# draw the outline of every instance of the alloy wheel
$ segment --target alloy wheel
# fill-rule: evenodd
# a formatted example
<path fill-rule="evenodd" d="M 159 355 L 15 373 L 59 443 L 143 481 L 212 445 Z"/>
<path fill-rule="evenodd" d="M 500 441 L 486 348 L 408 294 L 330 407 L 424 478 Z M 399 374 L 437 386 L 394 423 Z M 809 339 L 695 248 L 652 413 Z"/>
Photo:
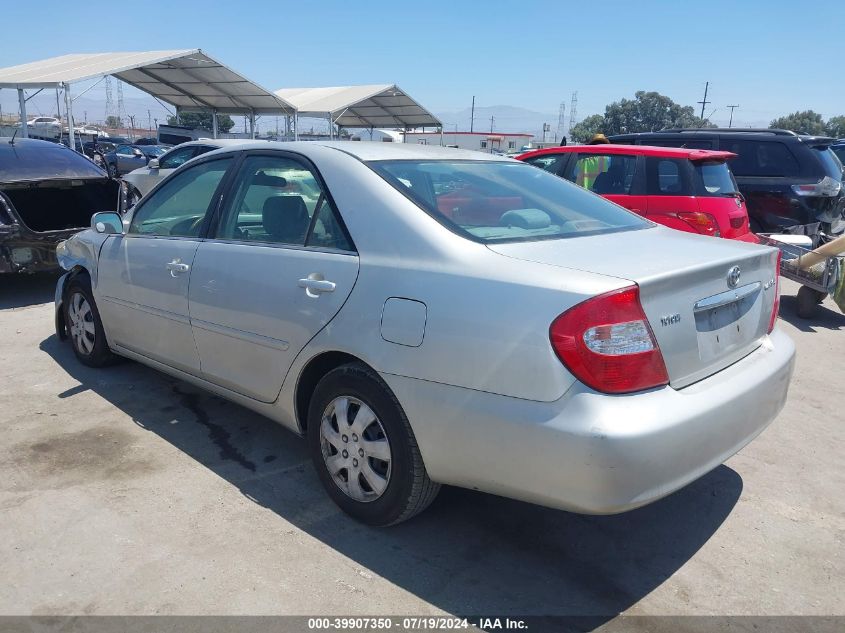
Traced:
<path fill-rule="evenodd" d="M 370 502 L 380 498 L 386 489 L 390 480 L 392 457 L 390 446 L 384 427 L 370 407 L 359 399 L 349 396 L 339 396 L 331 401 L 323 413 L 320 425 L 320 441 L 323 459 L 333 482 L 348 496 L 358 502 Z"/>
<path fill-rule="evenodd" d="M 68 310 L 68 315 L 70 322 L 69 333 L 78 352 L 86 355 L 91 354 L 94 348 L 96 327 L 94 321 L 92 309 L 85 296 L 78 292 L 71 294 Z"/>

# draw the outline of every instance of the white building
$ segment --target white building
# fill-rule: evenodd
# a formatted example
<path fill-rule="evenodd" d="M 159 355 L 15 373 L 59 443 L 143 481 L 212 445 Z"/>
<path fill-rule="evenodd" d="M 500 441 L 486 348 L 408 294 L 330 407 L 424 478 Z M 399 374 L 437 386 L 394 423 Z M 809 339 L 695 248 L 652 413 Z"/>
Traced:
<path fill-rule="evenodd" d="M 451 132 L 443 130 L 442 136 L 439 132 L 408 132 L 405 137 L 405 142 L 434 145 L 441 145 L 486 152 L 492 152 L 511 153 L 519 151 L 523 146 L 528 145 L 533 137 L 533 134 L 523 133 Z"/>
<path fill-rule="evenodd" d="M 383 129 L 365 128 L 353 130 L 350 140 L 355 141 L 393 142 L 402 143 L 402 131 Z"/>

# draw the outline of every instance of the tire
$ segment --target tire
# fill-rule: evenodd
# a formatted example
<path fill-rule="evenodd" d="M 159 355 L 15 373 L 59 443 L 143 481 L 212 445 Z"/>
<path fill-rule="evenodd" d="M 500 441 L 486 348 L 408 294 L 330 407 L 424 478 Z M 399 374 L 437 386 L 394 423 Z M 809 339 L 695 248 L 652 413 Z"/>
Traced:
<path fill-rule="evenodd" d="M 108 175 L 112 178 L 117 179 L 119 176 L 116 165 L 111 163 L 107 163 L 107 169 Z"/>
<path fill-rule="evenodd" d="M 81 363 L 90 367 L 103 367 L 114 363 L 118 358 L 109 349 L 101 319 L 91 291 L 90 280 L 87 275 L 78 275 L 69 282 L 64 295 L 63 306 L 66 328 L 75 355 Z"/>
<path fill-rule="evenodd" d="M 798 291 L 797 296 L 797 307 L 796 312 L 799 317 L 805 319 L 812 319 L 817 313 L 818 305 L 820 302 L 818 298 L 820 293 L 806 286 L 801 286 Z"/>
<path fill-rule="evenodd" d="M 376 372 L 361 363 L 352 363 L 336 368 L 325 375 L 315 388 L 308 411 L 307 438 L 312 459 L 322 484 L 333 501 L 345 512 L 357 520 L 372 526 L 388 526 L 407 520 L 427 508 L 439 491 L 440 485 L 431 481 L 427 473 L 414 435 L 407 418 L 395 396 Z M 366 419 L 359 421 L 358 415 L 365 415 Z"/>

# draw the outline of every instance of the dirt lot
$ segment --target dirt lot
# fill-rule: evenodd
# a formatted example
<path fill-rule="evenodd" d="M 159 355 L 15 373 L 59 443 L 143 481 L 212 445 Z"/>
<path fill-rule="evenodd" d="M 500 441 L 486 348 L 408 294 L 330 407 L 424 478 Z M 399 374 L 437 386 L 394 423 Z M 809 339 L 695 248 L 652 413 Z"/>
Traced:
<path fill-rule="evenodd" d="M 845 412 L 845 317 L 828 301 L 813 322 L 794 318 L 796 286 L 785 281 L 781 326 L 794 338 L 800 355 L 787 407 L 768 430 L 738 455 L 689 487 L 650 507 L 615 517 L 585 517 L 457 489 L 445 489 L 429 511 L 407 524 L 381 531 L 364 527 L 343 516 L 322 492 L 301 440 L 257 415 L 129 361 L 107 370 L 84 369 L 54 334 L 52 316 L 53 277 L 0 279 L 0 371 L 4 388 L 0 397 L 0 614 L 403 614 L 458 613 L 611 615 L 616 614 L 845 614 Z"/>

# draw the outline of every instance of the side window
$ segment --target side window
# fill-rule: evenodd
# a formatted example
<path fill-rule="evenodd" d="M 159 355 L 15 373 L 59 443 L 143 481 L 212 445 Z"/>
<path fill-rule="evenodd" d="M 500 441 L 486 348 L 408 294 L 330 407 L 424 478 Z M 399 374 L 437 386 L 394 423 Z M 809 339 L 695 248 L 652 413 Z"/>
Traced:
<path fill-rule="evenodd" d="M 350 245 L 334 210 L 315 176 L 308 167 L 296 160 L 281 156 L 256 155 L 245 158 L 233 188 L 233 194 L 216 235 L 217 238 L 304 246 L 308 245 L 350 250 Z M 314 215 L 313 231 L 308 235 Z"/>
<path fill-rule="evenodd" d="M 190 147 L 179 148 L 170 152 L 161 158 L 159 165 L 161 169 L 174 169 L 180 166 L 192 158 L 196 152 L 196 146 L 188 146 Z"/>
<path fill-rule="evenodd" d="M 568 179 L 585 188 L 595 193 L 603 195 L 622 195 L 629 194 L 633 183 L 637 160 L 636 156 L 632 155 L 602 154 L 589 153 L 579 155 L 567 176 Z"/>
<path fill-rule="evenodd" d="M 480 140 L 480 147 L 483 148 L 487 148 L 487 142 L 486 140 L 482 140 L 481 142 Z"/>
<path fill-rule="evenodd" d="M 657 158 L 647 157 L 647 191 L 649 195 L 667 195 L 672 196 L 693 195 L 692 186 L 687 168 L 687 161 L 667 158 Z"/>
<path fill-rule="evenodd" d="M 550 155 L 544 155 L 526 159 L 525 162 L 529 164 L 554 174 L 558 174 L 568 158 L 568 154 L 552 154 Z"/>
<path fill-rule="evenodd" d="M 775 141 L 762 141 L 728 140 L 723 139 L 720 148 L 738 154 L 737 158 L 731 161 L 730 167 L 735 175 L 749 177 L 790 177 L 799 175 L 799 164 L 789 148 L 783 143 Z"/>
<path fill-rule="evenodd" d="M 220 184 L 232 160 L 231 158 L 222 158 L 186 168 L 184 172 L 175 175 L 141 204 L 133 216 L 128 232 L 132 234 L 162 236 L 197 237 L 215 192 Z"/>

